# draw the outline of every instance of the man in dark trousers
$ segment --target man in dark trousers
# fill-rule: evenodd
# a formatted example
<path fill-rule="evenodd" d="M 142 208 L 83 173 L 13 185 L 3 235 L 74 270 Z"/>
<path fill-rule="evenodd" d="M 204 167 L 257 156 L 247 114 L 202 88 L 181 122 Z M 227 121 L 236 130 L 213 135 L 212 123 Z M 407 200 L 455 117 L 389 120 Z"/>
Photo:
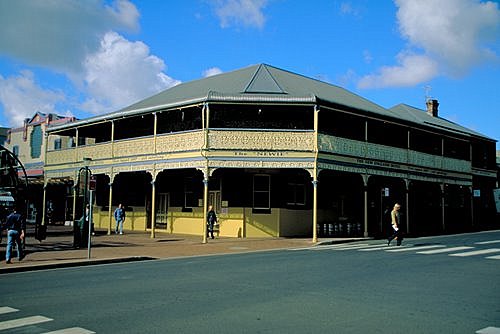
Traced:
<path fill-rule="evenodd" d="M 14 211 L 7 217 L 5 224 L 5 228 L 7 231 L 7 238 L 6 259 L 6 263 L 9 264 L 11 263 L 12 250 L 15 242 L 17 246 L 18 261 L 21 261 L 24 257 L 22 242 L 25 236 L 25 222 L 21 215 L 16 210 L 12 210 Z"/>
<path fill-rule="evenodd" d="M 211 204 L 208 208 L 207 219 L 207 237 L 211 236 L 211 239 L 214 239 L 214 233 L 213 235 L 214 229 L 214 225 L 215 225 L 217 221 L 217 217 L 212 205 Z"/>

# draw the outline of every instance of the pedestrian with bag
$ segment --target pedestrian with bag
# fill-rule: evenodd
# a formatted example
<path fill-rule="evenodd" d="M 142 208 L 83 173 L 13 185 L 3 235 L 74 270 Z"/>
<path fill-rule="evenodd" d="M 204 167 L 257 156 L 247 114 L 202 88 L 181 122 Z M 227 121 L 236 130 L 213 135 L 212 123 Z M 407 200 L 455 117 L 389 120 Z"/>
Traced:
<path fill-rule="evenodd" d="M 389 246 L 392 240 L 396 238 L 397 244 L 397 246 L 401 246 L 402 240 L 403 238 L 401 229 L 400 218 L 400 212 L 399 212 L 401 207 L 399 203 L 396 203 L 393 208 L 391 212 L 391 223 L 393 231 L 392 235 L 388 238 L 388 246 Z"/>
<path fill-rule="evenodd" d="M 215 225 L 217 221 L 217 217 L 212 205 L 211 204 L 208 208 L 207 219 L 207 236 L 208 238 L 210 234 L 211 239 L 214 239 L 214 233 L 213 235 L 214 229 L 214 225 Z"/>

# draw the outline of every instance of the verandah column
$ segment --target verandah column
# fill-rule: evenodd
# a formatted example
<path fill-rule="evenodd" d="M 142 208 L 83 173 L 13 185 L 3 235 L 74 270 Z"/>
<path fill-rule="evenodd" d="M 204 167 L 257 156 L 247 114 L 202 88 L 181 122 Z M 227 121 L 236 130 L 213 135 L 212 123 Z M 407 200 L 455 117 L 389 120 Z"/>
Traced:
<path fill-rule="evenodd" d="M 203 198 L 203 215 L 202 228 L 203 232 L 202 241 L 203 244 L 207 243 L 207 223 L 208 197 L 208 185 L 210 172 L 209 169 L 208 156 L 207 158 L 206 153 L 209 147 L 209 127 L 210 111 L 208 103 L 204 103 L 202 110 L 202 124 L 204 135 L 204 145 L 201 150 L 201 154 L 205 159 L 206 164 L 202 171 L 203 173 L 203 183 L 204 187 Z"/>
<path fill-rule="evenodd" d="M 151 211 L 151 238 L 155 238 L 155 229 L 156 221 L 155 223 L 156 217 L 156 189 L 155 185 L 156 181 L 156 175 L 153 175 L 153 179 L 151 182 L 152 189 L 152 193 L 151 206 L 152 206 Z"/>
<path fill-rule="evenodd" d="M 110 181 L 108 185 L 109 186 L 109 190 L 108 209 L 108 235 L 110 235 L 112 230 L 113 214 L 112 199 L 113 193 L 112 189 L 113 185 L 114 174 L 110 176 Z"/>
<path fill-rule="evenodd" d="M 441 195 L 441 203 L 442 225 L 442 229 L 443 233 L 446 229 L 445 216 L 445 185 L 443 182 L 441 185 L 440 183 Z"/>
<path fill-rule="evenodd" d="M 204 187 L 203 208 L 203 223 L 202 221 L 203 228 L 203 232 L 202 243 L 207 243 L 207 226 L 206 222 L 207 220 L 208 200 L 208 172 L 205 174 L 204 172 L 204 177 L 203 181 Z"/>
<path fill-rule="evenodd" d="M 48 183 L 48 180 L 46 176 L 45 175 L 43 189 L 43 193 L 42 212 L 42 220 L 41 224 L 42 226 L 46 225 L 45 218 L 46 220 L 46 195 Z"/>
<path fill-rule="evenodd" d="M 313 237 L 312 242 L 315 243 L 318 241 L 317 234 L 317 193 L 318 181 L 316 176 L 314 176 L 314 178 L 312 182 L 313 186 Z"/>
<path fill-rule="evenodd" d="M 314 160 L 313 179 L 312 184 L 313 182 L 313 233 L 312 242 L 315 243 L 318 241 L 317 234 L 317 204 L 318 206 L 317 200 L 318 172 L 318 162 L 319 146 L 318 142 L 319 130 L 319 108 L 316 104 L 314 107 L 314 145 L 313 149 L 314 153 Z"/>
<path fill-rule="evenodd" d="M 370 176 L 365 174 L 366 175 L 362 175 L 363 182 L 364 196 L 364 237 L 368 237 L 368 180 Z"/>
<path fill-rule="evenodd" d="M 406 233 L 409 234 L 410 232 L 410 217 L 409 198 L 409 194 L 410 182 L 412 182 L 408 179 L 405 179 L 405 198 L 406 204 L 405 202 L 406 216 Z"/>

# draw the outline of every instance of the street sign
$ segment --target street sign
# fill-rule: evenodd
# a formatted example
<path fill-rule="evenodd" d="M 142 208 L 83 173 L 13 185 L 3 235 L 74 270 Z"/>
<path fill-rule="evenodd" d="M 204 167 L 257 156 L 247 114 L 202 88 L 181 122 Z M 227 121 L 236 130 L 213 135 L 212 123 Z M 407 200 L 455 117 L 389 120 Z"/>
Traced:
<path fill-rule="evenodd" d="M 97 181 L 95 176 L 93 174 L 90 178 L 89 185 L 89 190 L 91 190 L 95 191 L 96 189 L 96 185 Z"/>

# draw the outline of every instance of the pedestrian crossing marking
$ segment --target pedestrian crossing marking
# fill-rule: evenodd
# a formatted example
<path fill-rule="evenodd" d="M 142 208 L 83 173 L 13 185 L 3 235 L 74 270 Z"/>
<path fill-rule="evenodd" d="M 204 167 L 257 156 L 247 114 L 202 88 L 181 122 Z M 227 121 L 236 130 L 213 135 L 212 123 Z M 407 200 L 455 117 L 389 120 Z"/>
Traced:
<path fill-rule="evenodd" d="M 389 248 L 389 246 L 385 245 L 375 245 L 377 246 L 373 248 L 363 249 L 359 249 L 359 251 L 371 251 L 384 250 L 388 250 Z M 408 247 L 406 246 L 400 246 L 400 248 L 399 249 Z"/>
<path fill-rule="evenodd" d="M 488 244 L 500 243 L 500 240 L 489 240 L 491 241 L 476 242 L 475 244 L 483 245 Z"/>
<path fill-rule="evenodd" d="M 22 318 L 17 319 L 4 321 L 0 322 L 0 330 L 4 330 L 11 329 L 24 326 L 32 325 L 46 322 L 53 321 L 53 319 L 42 316 L 32 316 L 28 317 Z"/>
<path fill-rule="evenodd" d="M 437 248 L 441 248 L 446 246 L 442 245 L 428 245 L 426 246 L 416 246 L 412 247 L 404 248 L 388 249 L 385 251 L 390 252 L 399 252 L 410 251 L 414 251 L 426 249 Z"/>
<path fill-rule="evenodd" d="M 8 307 L 0 307 L 0 314 L 5 314 L 19 311 L 19 310 L 14 308 Z"/>
<path fill-rule="evenodd" d="M 436 244 L 434 245 L 425 245 L 417 246 L 410 244 L 394 247 L 390 247 L 384 243 L 385 244 L 355 243 L 342 243 L 338 244 L 321 245 L 292 249 L 288 249 L 294 251 L 318 251 L 322 250 L 341 251 L 361 251 L 359 252 L 383 251 L 396 253 L 397 252 L 408 252 L 413 251 L 417 254 L 429 255 L 451 253 L 447 256 L 463 257 L 486 254 L 496 253 L 500 252 L 500 248 L 491 248 L 480 250 L 473 250 L 475 246 L 459 246 L 449 247 L 445 245 Z M 500 242 L 500 240 L 492 240 L 488 241 L 477 242 L 474 244 L 486 245 Z M 500 255 L 493 255 L 495 256 L 484 257 L 487 259 L 500 260 Z"/>
<path fill-rule="evenodd" d="M 488 249 L 473 251 L 460 253 L 448 254 L 451 256 L 463 257 L 479 255 L 486 254 L 495 253 L 500 252 L 500 249 L 494 248 L 490 249 Z"/>
<path fill-rule="evenodd" d="M 422 251 L 416 253 L 421 254 L 428 254 L 426 255 L 433 254 L 437 254 L 451 252 L 469 249 L 475 248 L 474 247 L 468 246 L 461 246 L 459 247 L 453 247 L 441 249 L 437 249 Z"/>
<path fill-rule="evenodd" d="M 15 319 L 12 320 L 0 321 L 0 331 L 13 329 L 52 321 L 55 320 L 44 316 L 36 315 L 38 316 L 32 316 Z M 73 327 L 69 328 L 46 332 L 43 334 L 95 334 L 95 332 L 79 327 Z M 0 308 L 0 314 L 6 314 L 16 312 L 20 310 L 5 306 Z"/>
<path fill-rule="evenodd" d="M 350 245 L 348 244 L 339 244 L 327 245 L 317 246 L 310 249 L 314 250 L 334 250 L 346 248 L 357 247 L 365 247 L 370 245 L 365 243 L 363 244 Z"/>
<path fill-rule="evenodd" d="M 74 328 L 70 328 L 53 331 L 44 333 L 42 334 L 95 334 L 95 332 L 87 330 L 83 328 L 77 327 L 72 327 Z"/>
<path fill-rule="evenodd" d="M 352 246 L 346 246 L 333 249 L 331 249 L 337 251 L 350 250 L 354 250 L 367 249 L 375 247 L 379 247 L 379 245 L 354 245 Z"/>
<path fill-rule="evenodd" d="M 487 327 L 480 330 L 476 331 L 477 334 L 500 334 L 500 328 L 496 327 Z"/>

